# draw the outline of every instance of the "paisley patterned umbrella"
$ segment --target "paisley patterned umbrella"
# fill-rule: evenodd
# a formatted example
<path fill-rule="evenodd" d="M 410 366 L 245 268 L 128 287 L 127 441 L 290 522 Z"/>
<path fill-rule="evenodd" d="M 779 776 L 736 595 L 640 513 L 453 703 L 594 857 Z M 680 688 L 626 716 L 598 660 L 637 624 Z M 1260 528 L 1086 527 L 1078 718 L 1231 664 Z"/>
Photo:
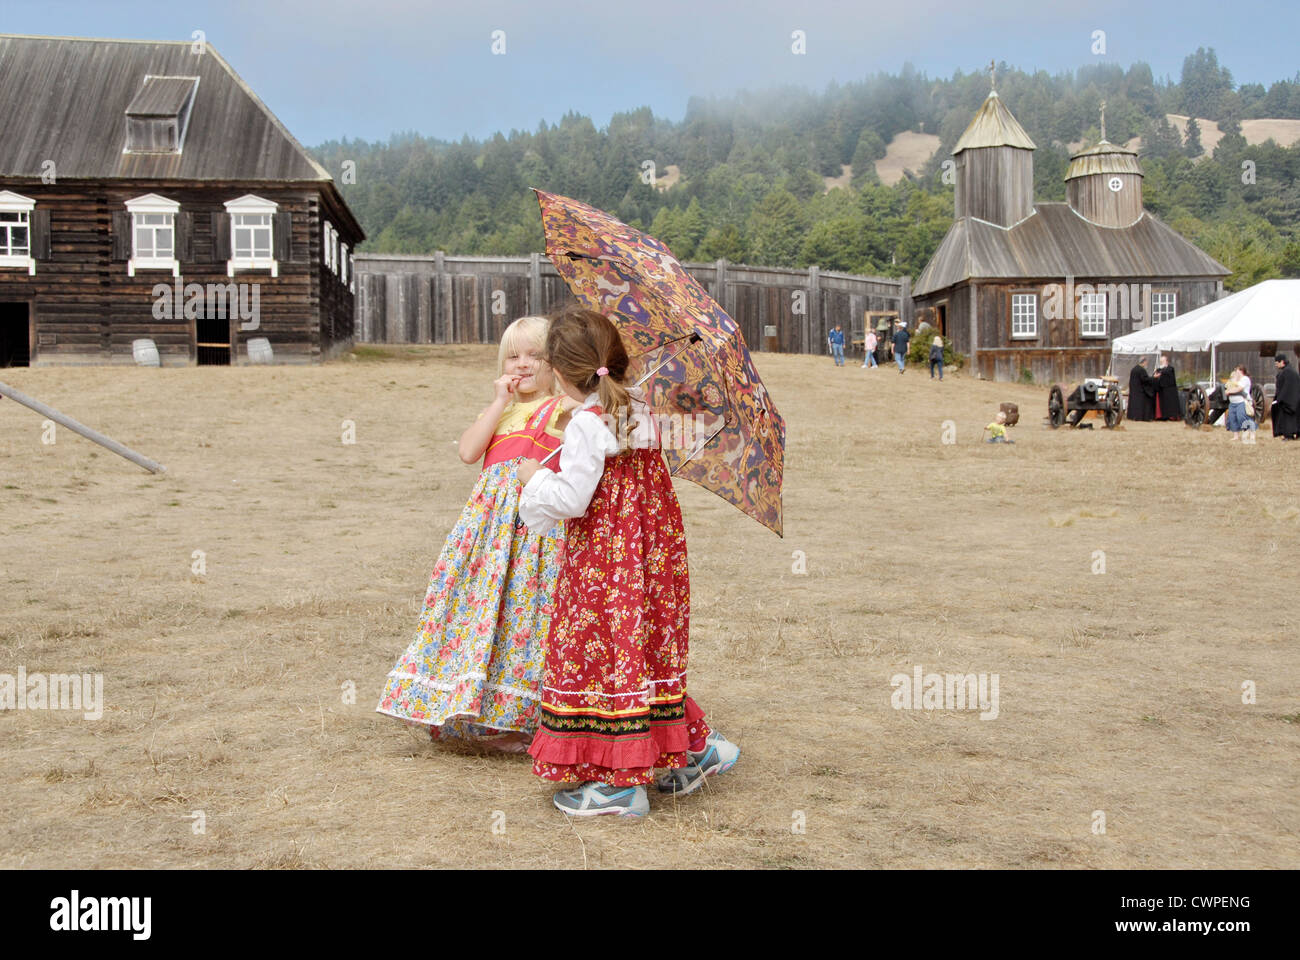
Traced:
<path fill-rule="evenodd" d="M 645 371 L 655 371 L 644 386 L 651 406 L 665 427 L 664 452 L 671 472 L 708 488 L 781 536 L 782 530 L 781 495 L 785 425 L 756 370 L 738 326 L 681 266 L 663 243 L 582 202 L 538 190 L 538 196 L 546 238 L 546 252 L 576 297 L 590 308 L 606 315 L 619 327 L 630 357 Z"/>

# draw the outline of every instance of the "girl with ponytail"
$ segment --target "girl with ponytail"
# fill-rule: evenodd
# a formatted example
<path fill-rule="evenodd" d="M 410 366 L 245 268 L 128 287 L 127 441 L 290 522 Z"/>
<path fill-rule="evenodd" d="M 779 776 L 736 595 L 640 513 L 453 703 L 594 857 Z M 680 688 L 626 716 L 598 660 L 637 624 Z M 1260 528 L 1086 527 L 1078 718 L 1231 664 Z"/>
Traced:
<path fill-rule="evenodd" d="M 546 643 L 538 730 L 529 749 L 536 775 L 579 786 L 555 793 L 554 806 L 573 817 L 606 814 L 641 816 L 648 812 L 647 784 L 655 783 L 661 792 L 683 794 L 697 789 L 708 776 L 731 769 L 740 749 L 709 729 L 702 710 L 686 693 L 690 589 L 686 547 L 680 508 L 659 445 L 660 436 L 642 390 L 627 385 L 629 359 L 616 327 L 600 313 L 572 306 L 551 317 L 545 352 L 558 387 L 579 405 L 565 429 L 558 474 L 529 459 L 518 465 L 520 519 L 538 533 L 564 520 L 566 545 L 554 593 L 554 610 Z M 656 782 L 654 768 L 669 768 Z"/>

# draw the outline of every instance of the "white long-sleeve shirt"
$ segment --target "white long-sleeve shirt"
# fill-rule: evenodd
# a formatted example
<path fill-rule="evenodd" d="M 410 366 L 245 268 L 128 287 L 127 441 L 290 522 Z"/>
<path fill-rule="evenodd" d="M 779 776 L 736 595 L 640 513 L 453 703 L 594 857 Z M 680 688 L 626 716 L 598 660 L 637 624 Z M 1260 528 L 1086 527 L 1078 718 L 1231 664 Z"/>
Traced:
<path fill-rule="evenodd" d="M 598 394 L 592 393 L 585 399 L 582 407 L 574 412 L 566 428 L 560 454 L 560 473 L 545 467 L 536 471 L 522 490 L 519 505 L 520 518 L 534 532 L 544 533 L 561 520 L 581 516 L 585 513 L 603 473 L 605 457 L 618 453 L 618 440 L 599 415 L 587 409 L 599 402 Z M 631 417 L 634 423 L 629 440 L 632 446 L 653 446 L 649 409 L 644 402 L 642 390 L 629 390 L 632 397 Z"/>

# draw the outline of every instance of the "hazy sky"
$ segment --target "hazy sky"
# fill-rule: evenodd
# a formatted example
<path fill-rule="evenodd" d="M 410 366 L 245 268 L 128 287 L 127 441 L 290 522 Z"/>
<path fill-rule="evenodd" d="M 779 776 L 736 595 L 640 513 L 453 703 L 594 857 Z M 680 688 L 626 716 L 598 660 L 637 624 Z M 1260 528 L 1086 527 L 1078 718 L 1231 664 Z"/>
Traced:
<path fill-rule="evenodd" d="M 0 0 L 0 32 L 186 41 L 199 29 L 301 141 L 309 145 L 344 136 L 377 140 L 407 129 L 449 140 L 526 128 L 576 110 L 604 124 L 613 112 L 649 105 L 657 115 L 680 120 L 690 95 L 716 95 L 792 82 L 820 91 L 832 80 L 849 81 L 880 70 L 896 72 L 906 61 L 933 77 L 980 70 L 992 57 L 1023 69 L 1055 72 L 1101 61 L 1127 65 L 1140 59 L 1150 63 L 1156 75 L 1178 77 L 1184 56 L 1199 46 L 1213 46 L 1238 83 L 1290 79 L 1300 73 L 1300 3 L 1212 0 L 1100 0 L 1064 3 L 1047 0 L 896 0 L 890 3 L 819 0 L 621 0 L 556 2 L 404 0 L 121 0 Z M 806 54 L 791 52 L 795 30 L 804 31 Z M 1105 55 L 1093 54 L 1095 30 L 1105 30 Z M 505 54 L 493 54 L 493 31 L 504 31 Z"/>

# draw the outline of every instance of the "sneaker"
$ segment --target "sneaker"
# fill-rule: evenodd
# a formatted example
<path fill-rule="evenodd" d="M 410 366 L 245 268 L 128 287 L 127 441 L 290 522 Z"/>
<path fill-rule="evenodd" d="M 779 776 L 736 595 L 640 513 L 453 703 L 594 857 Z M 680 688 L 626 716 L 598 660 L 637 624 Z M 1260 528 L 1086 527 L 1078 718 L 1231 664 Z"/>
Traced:
<path fill-rule="evenodd" d="M 693 764 L 685 767 L 675 768 L 656 779 L 656 786 L 660 792 L 682 795 L 688 794 L 699 788 L 707 777 L 726 772 L 734 766 L 740 756 L 740 748 L 718 733 L 713 733 L 707 738 L 705 750 L 698 752 L 688 752 Z"/>
<path fill-rule="evenodd" d="M 554 795 L 553 802 L 556 808 L 567 815 L 584 817 L 610 814 L 614 815 L 639 817 L 647 814 L 649 810 L 648 798 L 644 786 L 620 787 L 612 786 L 597 782 L 586 782 L 574 788 L 559 791 Z"/>

